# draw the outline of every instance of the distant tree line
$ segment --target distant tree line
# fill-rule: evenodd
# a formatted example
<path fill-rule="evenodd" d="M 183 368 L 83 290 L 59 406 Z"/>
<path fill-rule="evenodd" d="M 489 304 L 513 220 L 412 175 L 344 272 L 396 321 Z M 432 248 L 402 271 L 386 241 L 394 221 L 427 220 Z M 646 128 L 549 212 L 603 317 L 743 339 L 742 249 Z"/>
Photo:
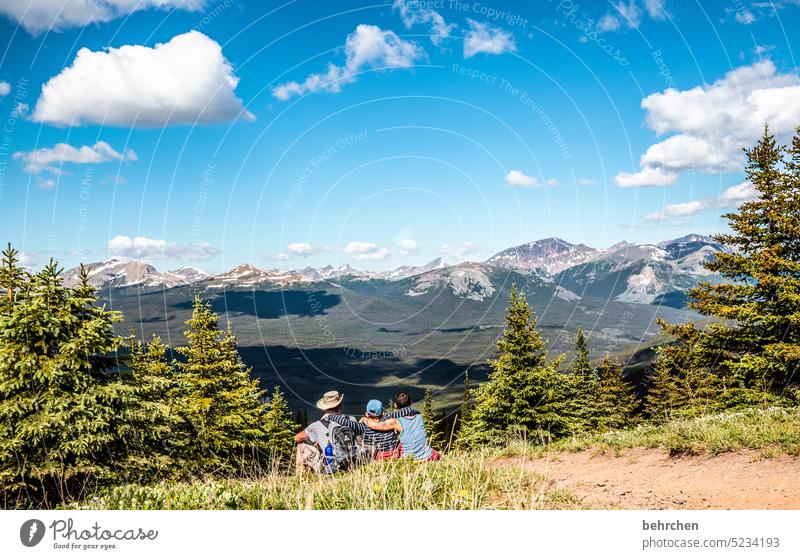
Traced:
<path fill-rule="evenodd" d="M 64 287 L 60 269 L 53 261 L 36 274 L 27 273 L 18 263 L 18 252 L 9 246 L 2 254 L 0 276 L 0 488 L 3 507 L 50 507 L 85 495 L 108 484 L 187 478 L 208 475 L 244 475 L 286 464 L 291 457 L 295 427 L 286 399 L 277 386 L 268 399 L 240 358 L 232 330 L 222 331 L 209 305 L 197 297 L 186 334 L 187 345 L 175 349 L 179 359 L 169 359 L 170 350 L 155 335 L 148 343 L 115 335 L 112 327 L 122 316 L 99 305 L 96 293 L 83 266 L 77 287 Z"/>

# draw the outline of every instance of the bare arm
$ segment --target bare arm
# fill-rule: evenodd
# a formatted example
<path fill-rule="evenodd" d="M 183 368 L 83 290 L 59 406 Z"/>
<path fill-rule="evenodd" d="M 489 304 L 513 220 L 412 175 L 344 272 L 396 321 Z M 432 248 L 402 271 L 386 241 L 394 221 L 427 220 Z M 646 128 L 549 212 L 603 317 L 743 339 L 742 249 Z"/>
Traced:
<path fill-rule="evenodd" d="M 378 431 L 387 431 L 394 430 L 400 432 L 402 431 L 402 427 L 397 419 L 391 418 L 384 421 L 380 421 L 366 417 L 362 418 L 361 422 L 371 429 Z"/>
<path fill-rule="evenodd" d="M 349 427 L 357 434 L 363 434 L 365 430 L 365 426 L 362 424 L 352 420 L 347 416 L 339 414 L 330 414 L 329 419 L 341 425 Z"/>
<path fill-rule="evenodd" d="M 295 435 L 294 439 L 295 443 L 299 444 L 304 442 L 309 439 L 308 433 L 304 430 Z"/>

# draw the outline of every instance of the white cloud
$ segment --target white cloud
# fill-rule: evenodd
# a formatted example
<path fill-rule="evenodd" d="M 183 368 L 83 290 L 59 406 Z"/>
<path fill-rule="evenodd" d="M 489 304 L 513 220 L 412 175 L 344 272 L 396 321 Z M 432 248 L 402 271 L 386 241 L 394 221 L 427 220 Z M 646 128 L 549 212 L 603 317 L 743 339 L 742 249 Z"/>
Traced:
<path fill-rule="evenodd" d="M 162 126 L 170 124 L 229 122 L 239 118 L 254 120 L 253 115 L 244 109 L 241 100 L 234 94 L 239 79 L 232 74 L 232 67 L 224 57 L 220 45 L 200 32 L 191 31 L 151 47 L 130 45 L 95 52 L 85 48 L 79 50 L 73 63 L 45 84 L 31 117 L 34 121 L 66 126 L 85 124 L 100 124 L 126 126 Z"/>
<path fill-rule="evenodd" d="M 800 79 L 793 73 L 779 74 L 771 60 L 765 60 L 729 71 L 721 80 L 686 90 L 669 89 L 648 96 L 640 103 L 647 112 L 646 122 L 658 135 L 675 134 L 647 149 L 640 162 L 643 167 L 660 167 L 673 174 L 692 169 L 707 173 L 740 172 L 743 168 L 742 148 L 752 144 L 761 135 L 765 122 L 781 141 L 789 136 L 800 121 Z"/>
<path fill-rule="evenodd" d="M 28 113 L 30 106 L 26 103 L 17 102 L 11 112 L 11 116 L 15 118 L 24 118 Z"/>
<path fill-rule="evenodd" d="M 616 175 L 614 181 L 620 188 L 670 186 L 677 181 L 677 175 L 670 172 L 665 172 L 662 168 L 644 167 L 638 172 L 633 173 L 621 172 Z"/>
<path fill-rule="evenodd" d="M 402 255 L 405 255 L 414 252 L 418 250 L 418 244 L 416 240 L 409 238 L 399 239 L 395 244 L 399 249 Z"/>
<path fill-rule="evenodd" d="M 693 215 L 706 207 L 703 201 L 696 200 L 690 202 L 667 205 L 662 211 L 649 214 L 646 218 L 649 221 L 661 221 L 668 217 L 676 217 Z"/>
<path fill-rule="evenodd" d="M 481 249 L 477 244 L 467 241 L 457 246 L 445 244 L 440 247 L 440 252 L 442 255 L 459 257 L 477 252 Z"/>
<path fill-rule="evenodd" d="M 110 254 L 116 257 L 152 260 L 165 260 L 180 259 L 200 261 L 210 259 L 217 255 L 219 250 L 207 243 L 184 245 L 162 239 L 153 239 L 141 236 L 133 238 L 122 235 L 118 235 L 109 241 L 107 248 Z"/>
<path fill-rule="evenodd" d="M 442 40 L 450 37 L 450 32 L 456 27 L 455 24 L 447 24 L 441 14 L 417 1 L 411 0 L 395 0 L 392 8 L 398 10 L 401 18 L 406 28 L 409 29 L 414 25 L 419 24 L 430 24 L 431 42 L 438 46 Z"/>
<path fill-rule="evenodd" d="M 554 187 L 558 185 L 559 183 L 559 181 L 557 179 L 553 178 L 549 178 L 548 180 L 547 178 L 546 184 L 551 187 Z"/>
<path fill-rule="evenodd" d="M 346 254 L 354 254 L 371 252 L 376 250 L 377 246 L 373 243 L 369 242 L 355 241 L 350 241 L 346 246 L 344 250 Z"/>
<path fill-rule="evenodd" d="M 393 68 L 409 68 L 416 61 L 425 57 L 425 51 L 412 42 L 402 40 L 393 31 L 385 31 L 374 25 L 359 24 L 353 33 L 349 34 L 346 40 L 345 49 L 346 60 L 342 67 L 329 63 L 325 72 L 311 74 L 301 83 L 293 81 L 279 85 L 272 90 L 273 96 L 280 100 L 287 100 L 295 95 L 300 95 L 306 92 L 327 91 L 335 93 L 339 92 L 342 86 L 356 81 L 358 73 L 368 68 L 382 69 Z"/>
<path fill-rule="evenodd" d="M 605 32 L 614 31 L 618 30 L 621 26 L 620 21 L 614 16 L 610 14 L 605 14 L 598 22 L 597 28 L 601 32 Z"/>
<path fill-rule="evenodd" d="M 13 154 L 14 158 L 21 161 L 26 171 L 33 173 L 39 173 L 46 169 L 56 174 L 60 174 L 61 166 L 65 163 L 88 164 L 101 163 L 114 160 L 123 161 L 134 161 L 138 158 L 133 150 L 127 149 L 121 153 L 115 150 L 107 143 L 103 141 L 98 141 L 92 146 L 84 146 L 77 148 L 65 143 L 56 144 L 53 148 L 43 148 L 27 152 L 17 152 Z"/>
<path fill-rule="evenodd" d="M 287 246 L 287 252 L 294 255 L 301 256 L 308 256 L 318 252 L 321 250 L 320 248 L 305 242 L 296 242 L 294 243 L 289 243 Z"/>
<path fill-rule="evenodd" d="M 717 197 L 695 200 L 683 203 L 671 204 L 667 205 L 662 211 L 651 213 L 646 216 L 646 220 L 651 221 L 665 221 L 670 218 L 675 217 L 686 217 L 708 208 L 731 208 L 736 207 L 741 203 L 746 201 L 755 199 L 758 194 L 754 186 L 750 183 L 746 181 L 737 185 L 730 187 Z"/>
<path fill-rule="evenodd" d="M 738 23 L 742 24 L 747 25 L 751 24 L 756 21 L 755 15 L 750 11 L 746 9 L 737 10 L 735 14 L 735 19 Z"/>
<path fill-rule="evenodd" d="M 579 178 L 577 181 L 579 185 L 584 186 L 592 186 L 596 183 L 593 179 L 587 178 Z"/>
<path fill-rule="evenodd" d="M 291 259 L 291 258 L 288 254 L 284 253 L 278 253 L 275 258 L 276 260 L 281 261 L 286 261 Z"/>
<path fill-rule="evenodd" d="M 391 255 L 390 249 L 383 247 L 376 250 L 363 253 L 355 254 L 352 256 L 353 260 L 360 261 L 369 261 L 384 260 Z"/>
<path fill-rule="evenodd" d="M 667 19 L 669 13 L 666 9 L 664 4 L 664 0 L 644 0 L 644 5 L 649 17 L 655 20 L 662 20 Z"/>
<path fill-rule="evenodd" d="M 642 13 L 635 0 L 630 0 L 627 4 L 620 0 L 614 7 L 626 23 L 629 28 L 638 28 L 641 22 Z"/>
<path fill-rule="evenodd" d="M 512 170 L 505 176 L 505 181 L 509 186 L 516 187 L 530 188 L 539 186 L 539 182 L 537 178 L 529 176 L 519 170 Z"/>
<path fill-rule="evenodd" d="M 754 186 L 749 181 L 744 181 L 744 182 L 726 189 L 719 198 L 719 203 L 726 206 L 735 205 L 739 202 L 751 200 L 755 199 L 758 195 L 758 193 Z"/>
<path fill-rule="evenodd" d="M 54 179 L 37 177 L 36 180 L 38 186 L 43 189 L 49 189 L 55 187 L 55 183 Z"/>
<path fill-rule="evenodd" d="M 0 81 L 0 97 L 2 97 L 9 94 L 11 90 L 11 87 L 9 83 L 5 81 Z"/>
<path fill-rule="evenodd" d="M 97 22 L 106 22 L 142 10 L 155 8 L 164 10 L 179 9 L 192 11 L 201 9 L 205 4 L 205 0 L 0 0 L 0 12 L 19 23 L 30 33 L 35 35 L 47 30 L 60 30 L 88 25 Z"/>
<path fill-rule="evenodd" d="M 665 169 L 678 172 L 689 169 L 697 169 L 709 173 L 719 172 L 720 170 L 731 171 L 737 170 L 738 166 L 722 153 L 732 148 L 720 145 L 711 145 L 708 140 L 691 135 L 677 134 L 660 143 L 655 144 L 647 149 L 640 159 L 640 164 L 645 167 L 661 167 Z"/>
<path fill-rule="evenodd" d="M 508 51 L 512 52 L 516 51 L 516 45 L 513 34 L 500 28 L 491 26 L 487 23 L 482 23 L 468 18 L 468 23 L 471 29 L 466 34 L 464 38 L 463 53 L 464 59 L 469 58 L 479 53 L 498 54 Z"/>

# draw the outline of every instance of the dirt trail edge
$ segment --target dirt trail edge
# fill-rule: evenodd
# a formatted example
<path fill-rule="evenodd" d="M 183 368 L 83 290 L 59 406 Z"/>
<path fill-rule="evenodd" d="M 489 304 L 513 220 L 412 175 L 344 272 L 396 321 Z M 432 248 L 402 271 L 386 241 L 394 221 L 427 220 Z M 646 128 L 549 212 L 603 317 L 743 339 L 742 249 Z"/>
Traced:
<path fill-rule="evenodd" d="M 648 509 L 800 509 L 800 457 L 782 456 L 767 459 L 748 452 L 725 453 L 717 456 L 695 456 L 671 457 L 662 449 L 630 449 L 617 456 L 612 453 L 599 454 L 595 451 L 561 452 L 542 458 L 513 458 L 506 461 L 543 476 L 552 482 L 556 488 L 570 491 L 579 498 L 583 507 L 593 508 Z"/>

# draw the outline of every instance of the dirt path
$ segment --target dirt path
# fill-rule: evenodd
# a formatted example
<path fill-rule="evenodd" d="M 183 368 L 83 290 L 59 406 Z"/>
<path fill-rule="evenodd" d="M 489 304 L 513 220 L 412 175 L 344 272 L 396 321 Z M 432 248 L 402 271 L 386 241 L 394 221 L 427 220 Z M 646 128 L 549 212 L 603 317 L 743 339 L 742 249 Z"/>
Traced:
<path fill-rule="evenodd" d="M 592 451 L 575 453 L 563 452 L 539 459 L 525 459 L 519 458 L 508 460 L 544 476 L 553 483 L 555 488 L 570 491 L 580 499 L 582 506 L 591 508 L 654 509 L 800 509 L 800 457 L 783 456 L 764 460 L 753 453 L 728 453 L 711 457 L 669 457 L 665 451 L 653 449 L 632 449 L 619 456 L 608 453 L 599 455 Z"/>

